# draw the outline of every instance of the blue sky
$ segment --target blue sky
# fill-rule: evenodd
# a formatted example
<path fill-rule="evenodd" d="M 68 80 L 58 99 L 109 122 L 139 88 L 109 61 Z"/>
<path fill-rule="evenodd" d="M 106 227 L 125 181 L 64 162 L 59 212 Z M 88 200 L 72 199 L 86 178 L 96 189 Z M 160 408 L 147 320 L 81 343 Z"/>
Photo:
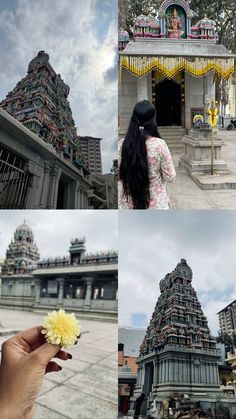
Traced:
<path fill-rule="evenodd" d="M 193 271 L 193 277 L 192 284 L 196 291 L 204 312 L 207 317 L 211 331 L 216 335 L 219 328 L 217 312 L 236 298 L 236 284 L 235 280 L 236 268 L 236 211 L 190 211 L 182 210 L 180 211 L 138 211 L 132 212 L 120 211 L 119 216 L 119 326 L 145 328 L 148 324 L 159 294 L 159 282 L 166 274 L 174 269 L 181 258 L 185 258 Z"/>
<path fill-rule="evenodd" d="M 103 138 L 102 147 L 104 172 L 110 171 L 113 158 L 117 156 L 117 62 L 116 58 L 117 36 L 117 0 L 69 0 L 9 0 L 0 0 L 0 99 L 4 98 L 8 92 L 13 89 L 18 81 L 26 75 L 29 62 L 40 50 L 44 50 L 50 54 L 50 61 L 56 72 L 60 73 L 65 82 L 70 86 L 69 100 L 79 135 L 90 135 Z"/>

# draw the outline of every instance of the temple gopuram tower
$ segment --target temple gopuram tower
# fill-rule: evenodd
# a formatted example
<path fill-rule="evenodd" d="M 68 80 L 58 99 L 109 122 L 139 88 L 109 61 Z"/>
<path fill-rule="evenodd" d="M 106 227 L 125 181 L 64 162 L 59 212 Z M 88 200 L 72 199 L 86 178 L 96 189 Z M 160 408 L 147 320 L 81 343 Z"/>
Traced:
<path fill-rule="evenodd" d="M 6 257 L 2 266 L 2 275 L 14 275 L 23 274 L 31 271 L 36 268 L 40 257 L 38 249 L 34 241 L 34 236 L 32 230 L 25 222 L 17 228 L 14 234 L 14 238 L 9 245 L 6 253 Z"/>
<path fill-rule="evenodd" d="M 60 75 L 55 72 L 49 61 L 49 55 L 43 51 L 39 51 L 36 57 L 29 63 L 27 75 L 17 83 L 16 87 L 12 90 L 0 104 L 1 107 L 44 141 L 55 149 L 57 153 L 77 166 L 83 165 L 83 160 L 80 151 L 77 132 L 68 100 L 69 90 L 69 86 L 65 84 Z"/>
<path fill-rule="evenodd" d="M 206 318 L 199 303 L 196 292 L 192 286 L 192 271 L 185 259 L 181 259 L 174 270 L 166 275 L 160 282 L 160 294 L 142 344 L 137 362 L 138 366 L 138 377 L 134 397 L 143 393 L 148 396 L 148 402 L 155 400 L 160 403 L 165 399 L 178 395 L 186 394 L 191 401 L 199 401 L 211 404 L 221 395 L 218 368 L 219 357 L 215 339 L 211 335 Z"/>

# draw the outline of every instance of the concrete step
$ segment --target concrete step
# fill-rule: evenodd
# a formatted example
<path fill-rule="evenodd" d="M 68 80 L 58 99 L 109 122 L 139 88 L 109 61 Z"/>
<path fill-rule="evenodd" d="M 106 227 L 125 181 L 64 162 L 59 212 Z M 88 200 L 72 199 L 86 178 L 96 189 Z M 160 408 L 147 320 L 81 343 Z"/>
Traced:
<path fill-rule="evenodd" d="M 161 137 L 167 144 L 171 152 L 179 153 L 183 153 L 184 149 L 184 145 L 181 141 L 182 137 L 186 134 L 186 130 L 184 128 L 176 126 L 172 126 L 174 127 L 158 127 Z"/>

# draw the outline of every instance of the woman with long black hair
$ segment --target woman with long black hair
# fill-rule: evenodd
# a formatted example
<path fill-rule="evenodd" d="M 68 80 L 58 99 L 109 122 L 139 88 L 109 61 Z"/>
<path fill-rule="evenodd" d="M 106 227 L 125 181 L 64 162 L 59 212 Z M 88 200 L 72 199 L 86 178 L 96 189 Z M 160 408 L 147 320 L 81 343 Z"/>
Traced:
<path fill-rule="evenodd" d="M 170 205 L 169 198 L 167 193 L 166 182 L 172 182 L 175 177 L 175 168 L 168 148 L 164 140 L 160 139 L 156 121 L 156 111 L 154 106 L 149 101 L 145 100 L 135 105 L 127 133 L 124 139 L 120 140 L 118 144 L 119 160 L 119 209 L 169 209 Z"/>

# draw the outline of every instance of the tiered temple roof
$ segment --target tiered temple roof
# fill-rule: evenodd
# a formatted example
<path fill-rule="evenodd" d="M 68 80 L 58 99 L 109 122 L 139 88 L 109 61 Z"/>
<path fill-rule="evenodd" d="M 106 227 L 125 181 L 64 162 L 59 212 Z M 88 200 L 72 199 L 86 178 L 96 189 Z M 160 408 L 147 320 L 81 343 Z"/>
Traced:
<path fill-rule="evenodd" d="M 69 86 L 65 84 L 60 75 L 55 72 L 49 62 L 49 55 L 43 51 L 39 51 L 36 57 L 29 63 L 27 75 L 20 81 L 17 84 L 13 91 L 9 92 L 4 100 L 0 102 L 0 106 L 10 114 L 52 147 L 60 156 L 69 160 L 77 166 L 82 167 L 87 171 L 80 150 L 79 142 L 76 129 L 68 99 L 69 91 Z"/>
<path fill-rule="evenodd" d="M 34 242 L 34 236 L 30 227 L 25 222 L 17 228 L 14 234 L 14 238 L 8 248 L 6 254 L 6 258 L 2 267 L 2 274 L 5 275 L 20 274 L 30 272 L 34 269 L 41 268 L 64 267 L 79 265 L 98 264 L 108 264 L 117 263 L 118 259 L 118 255 L 117 251 L 105 251 L 86 253 L 85 241 L 85 237 L 73 239 L 71 240 L 71 244 L 69 250 L 70 256 L 50 258 L 39 260 L 40 258 L 36 244 Z"/>
<path fill-rule="evenodd" d="M 141 77 L 155 70 L 160 71 L 166 78 L 174 78 L 178 72 L 185 71 L 191 75 L 196 77 L 200 77 L 205 75 L 211 71 L 215 72 L 218 78 L 228 79 L 232 74 L 234 70 L 234 56 L 222 45 L 217 44 L 217 35 L 215 22 L 207 17 L 207 15 L 193 23 L 193 19 L 197 16 L 190 8 L 188 2 L 184 0 L 164 0 L 157 12 L 157 17 L 141 15 L 136 17 L 133 24 L 131 40 L 129 38 L 128 33 L 122 30 L 119 35 L 120 69 L 125 69 L 136 76 Z"/>
<path fill-rule="evenodd" d="M 214 349 L 216 345 L 214 338 L 212 337 L 208 326 L 207 319 L 202 310 L 200 302 L 198 300 L 196 292 L 192 286 L 192 271 L 185 259 L 181 259 L 174 270 L 166 275 L 160 282 L 160 294 L 143 342 L 140 348 L 140 354 L 145 355 L 162 348 L 168 344 L 176 344 L 180 347 L 195 347 L 201 349 Z"/>
<path fill-rule="evenodd" d="M 6 257 L 2 266 L 2 274 L 5 275 L 19 274 L 26 273 L 31 271 L 37 267 L 37 263 L 40 257 L 38 249 L 34 241 L 34 236 L 32 231 L 28 225 L 25 222 L 17 228 L 14 234 L 14 238 L 9 245 L 6 253 Z"/>

